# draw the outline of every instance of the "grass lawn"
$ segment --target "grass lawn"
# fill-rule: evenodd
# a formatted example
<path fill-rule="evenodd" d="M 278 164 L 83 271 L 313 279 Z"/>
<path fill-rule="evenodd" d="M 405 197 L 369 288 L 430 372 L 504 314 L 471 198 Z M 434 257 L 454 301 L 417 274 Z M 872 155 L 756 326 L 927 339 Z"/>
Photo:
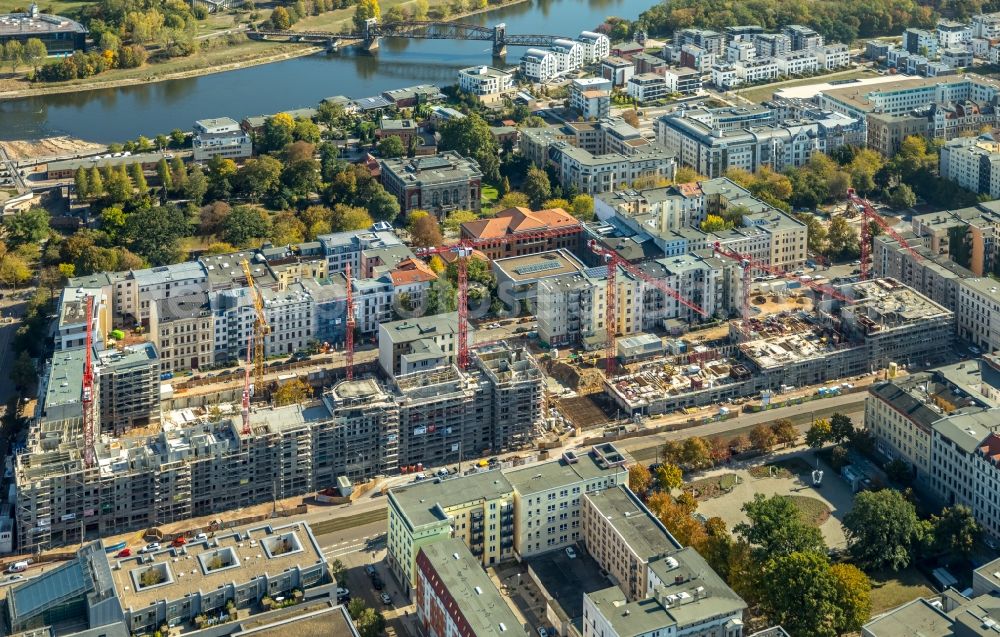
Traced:
<path fill-rule="evenodd" d="M 47 0 L 39 3 L 39 8 L 42 13 L 48 13 L 70 17 L 76 17 L 79 8 L 89 3 L 83 0 Z M 15 10 L 23 11 L 31 4 L 31 0 L 0 0 L 0 13 L 9 13 Z"/>
<path fill-rule="evenodd" d="M 830 511 L 828 506 L 823 502 L 815 498 L 797 495 L 788 495 L 787 498 L 793 502 L 807 524 L 817 527 L 824 523 L 830 517 Z"/>
<path fill-rule="evenodd" d="M 494 185 L 484 184 L 481 189 L 481 201 L 483 205 L 491 205 L 499 199 L 499 194 L 498 190 Z"/>
<path fill-rule="evenodd" d="M 832 79 L 841 80 L 874 77 L 879 74 L 863 69 L 855 69 L 849 71 L 808 78 L 773 83 L 754 87 L 743 90 L 737 89 L 736 93 L 744 98 L 753 102 L 760 102 L 771 98 L 775 90 L 797 86 L 802 86 L 827 82 Z"/>
<path fill-rule="evenodd" d="M 682 485 L 682 489 L 692 493 L 697 500 L 704 500 L 718 497 L 730 491 L 737 484 L 737 475 L 733 473 L 707 478 L 706 478 Z"/>
<path fill-rule="evenodd" d="M 872 591 L 872 616 L 901 605 L 919 597 L 927 597 L 935 594 L 926 578 L 915 568 L 912 566 L 900 572 L 880 571 L 871 575 Z"/>

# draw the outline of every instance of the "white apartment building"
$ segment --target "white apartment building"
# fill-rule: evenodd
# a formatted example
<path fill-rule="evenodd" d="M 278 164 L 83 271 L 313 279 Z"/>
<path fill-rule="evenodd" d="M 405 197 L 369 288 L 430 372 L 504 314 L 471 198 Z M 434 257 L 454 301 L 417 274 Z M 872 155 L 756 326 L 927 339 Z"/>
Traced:
<path fill-rule="evenodd" d="M 126 325 L 149 318 L 150 303 L 173 296 L 190 294 L 208 290 L 208 271 L 200 261 L 185 262 L 123 273 L 114 282 L 114 310 L 116 321 L 124 321 Z"/>
<path fill-rule="evenodd" d="M 969 100 L 978 103 L 987 103 L 1000 93 L 1000 83 L 993 79 L 971 74 L 940 77 L 908 79 L 887 84 L 888 88 L 873 85 L 866 93 L 866 88 L 838 88 L 822 91 L 818 96 L 820 108 L 840 112 L 854 118 L 862 119 L 870 112 L 892 115 L 903 114 L 935 104 L 952 102 L 959 103 Z"/>
<path fill-rule="evenodd" d="M 569 86 L 569 107 L 575 110 L 585 119 L 601 119 L 607 117 L 610 112 L 610 98 L 612 87 L 611 81 L 600 77 L 573 79 Z"/>
<path fill-rule="evenodd" d="M 585 64 L 593 64 L 610 55 L 610 39 L 606 35 L 589 31 L 582 31 L 578 40 L 582 48 L 583 59 Z"/>
<path fill-rule="evenodd" d="M 961 137 L 950 140 L 941 148 L 939 167 L 941 176 L 953 180 L 963 187 L 974 192 L 988 195 L 994 199 L 1000 197 L 1000 145 L 989 136 L 984 135 L 977 138 Z"/>
<path fill-rule="evenodd" d="M 490 97 L 505 94 L 513 89 L 513 75 L 504 71 L 484 65 L 459 70 L 459 86 L 462 91 L 481 97 Z"/>
<path fill-rule="evenodd" d="M 261 291 L 265 315 L 270 326 L 270 333 L 265 344 L 265 353 L 269 356 L 274 356 L 293 353 L 307 348 L 313 339 L 314 314 L 315 306 L 312 298 L 300 283 L 294 283 L 280 291 L 265 289 Z"/>
<path fill-rule="evenodd" d="M 1000 13 L 992 13 L 988 14 L 978 14 L 973 16 L 971 20 L 971 36 L 975 38 L 980 38 L 990 40 L 1000 38 Z"/>
<path fill-rule="evenodd" d="M 214 361 L 218 363 L 245 356 L 248 350 L 249 338 L 252 333 L 256 315 L 249 289 L 245 287 L 220 291 L 210 295 L 210 302 L 214 320 Z"/>
<path fill-rule="evenodd" d="M 945 19 L 939 19 L 936 26 L 936 34 L 939 45 L 943 49 L 956 47 L 965 48 L 972 39 L 972 28 L 967 24 Z"/>
<path fill-rule="evenodd" d="M 773 59 L 778 68 L 779 73 L 787 76 L 813 72 L 817 70 L 819 63 L 814 50 L 804 50 L 802 51 L 795 51 L 776 56 Z"/>
<path fill-rule="evenodd" d="M 701 72 L 693 68 L 682 67 L 673 69 L 667 69 L 663 72 L 667 90 L 673 93 L 679 93 L 683 95 L 692 95 L 700 92 L 702 87 L 701 80 Z M 711 68 L 711 64 L 706 67 L 706 71 Z"/>
<path fill-rule="evenodd" d="M 760 57 L 753 59 L 734 63 L 735 72 L 737 77 L 741 83 L 746 84 L 761 82 L 774 79 L 780 75 L 780 71 L 777 62 L 771 58 Z"/>
<path fill-rule="evenodd" d="M 819 66 L 827 70 L 832 70 L 847 66 L 850 62 L 850 54 L 849 47 L 845 44 L 840 43 L 827 45 L 820 47 L 814 51 L 818 62 Z"/>
<path fill-rule="evenodd" d="M 630 78 L 628 82 L 626 91 L 629 96 L 641 103 L 647 103 L 656 100 L 664 99 L 671 91 L 668 88 L 666 79 L 663 74 L 651 73 L 643 73 Z"/>
<path fill-rule="evenodd" d="M 959 336 L 971 342 L 985 352 L 1000 350 L 1000 282 L 990 278 L 967 278 L 960 281 L 958 305 L 956 316 Z"/>
<path fill-rule="evenodd" d="M 231 118 L 224 117 L 218 118 L 199 120 L 194 123 L 193 132 L 193 161 L 206 161 L 216 156 L 220 156 L 230 159 L 240 159 L 250 157 L 252 153 L 252 141 L 250 135 L 241 128 L 239 123 Z"/>
<path fill-rule="evenodd" d="M 738 61 L 744 61 L 754 59 L 757 55 L 756 47 L 752 41 L 740 40 L 742 41 L 733 41 L 728 44 L 726 51 L 726 60 L 731 63 Z"/>
<path fill-rule="evenodd" d="M 558 69 L 558 73 L 564 73 L 579 68 L 583 62 L 583 48 L 581 44 L 573 40 L 567 39 L 556 39 L 550 48 L 556 55 Z"/>
<path fill-rule="evenodd" d="M 521 59 L 520 66 L 521 72 L 528 80 L 536 82 L 545 82 L 554 77 L 559 73 L 559 63 L 556 52 L 547 49 L 529 48 L 523 55 Z"/>
<path fill-rule="evenodd" d="M 716 64 L 711 68 L 711 83 L 716 87 L 722 90 L 729 90 L 738 86 L 742 83 L 738 76 L 735 66 L 728 64 L 724 65 Z"/>
<path fill-rule="evenodd" d="M 648 146 L 630 155 L 608 154 L 596 155 L 585 149 L 572 146 L 565 142 L 561 142 L 554 145 L 552 150 L 558 158 L 560 181 L 563 187 L 574 186 L 578 192 L 592 195 L 624 187 L 641 179 L 662 177 L 671 179 L 676 172 L 676 163 L 672 154 L 654 146 Z"/>

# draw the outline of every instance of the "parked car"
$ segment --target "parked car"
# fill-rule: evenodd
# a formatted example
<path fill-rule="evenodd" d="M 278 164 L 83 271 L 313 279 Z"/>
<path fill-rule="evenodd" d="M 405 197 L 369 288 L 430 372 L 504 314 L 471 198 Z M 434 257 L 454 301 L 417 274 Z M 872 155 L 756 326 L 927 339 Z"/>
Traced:
<path fill-rule="evenodd" d="M 540 637 L 549 637 L 549 634 L 545 627 L 538 627 L 537 631 L 539 636 Z"/>
<path fill-rule="evenodd" d="M 9 573 L 19 573 L 24 571 L 28 568 L 29 562 L 25 560 L 14 562 L 8 566 L 7 571 Z"/>
<path fill-rule="evenodd" d="M 974 345 L 968 348 L 968 351 L 972 354 L 976 356 L 980 355 L 982 353 L 981 349 Z"/>
<path fill-rule="evenodd" d="M 350 599 L 350 593 L 349 589 L 337 587 L 336 591 L 337 601 L 342 602 L 346 601 Z"/>
<path fill-rule="evenodd" d="M 379 591 L 383 590 L 384 584 L 381 578 L 376 574 L 372 579 L 372 583 L 374 588 Z"/>
<path fill-rule="evenodd" d="M 187 540 L 183 537 L 182 536 L 178 536 L 173 540 L 171 544 L 176 547 L 182 546 L 186 544 Z"/>
<path fill-rule="evenodd" d="M 386 605 L 390 605 L 392 604 L 392 600 L 391 596 L 387 593 L 386 592 L 382 592 L 380 596 L 381 601 Z"/>
<path fill-rule="evenodd" d="M 141 549 L 139 553 L 149 553 L 157 551 L 161 549 L 160 543 L 156 542 L 151 542 Z"/>
<path fill-rule="evenodd" d="M 377 571 L 373 565 L 367 565 L 365 566 L 365 570 L 366 574 L 370 577 L 373 577 L 377 575 Z"/>
<path fill-rule="evenodd" d="M 132 555 L 132 550 L 129 548 L 124 548 L 116 554 L 116 557 L 121 558 L 131 557 Z"/>
<path fill-rule="evenodd" d="M 196 534 L 193 539 L 195 541 L 205 541 L 208 539 L 208 535 L 205 533 L 201 532 L 201 533 Z"/>
<path fill-rule="evenodd" d="M 571 545 L 570 547 L 566 547 L 565 552 L 568 558 L 570 559 L 574 559 L 578 556 L 575 550 Z"/>

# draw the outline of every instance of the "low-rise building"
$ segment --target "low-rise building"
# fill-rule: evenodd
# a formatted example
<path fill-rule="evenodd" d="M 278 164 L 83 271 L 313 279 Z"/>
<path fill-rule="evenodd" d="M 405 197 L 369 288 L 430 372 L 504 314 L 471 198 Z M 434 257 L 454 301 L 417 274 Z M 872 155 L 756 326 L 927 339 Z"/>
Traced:
<path fill-rule="evenodd" d="M 647 103 L 666 98 L 671 91 L 669 90 L 665 76 L 661 73 L 643 73 L 631 77 L 628 81 L 626 92 L 631 97 L 640 103 Z"/>
<path fill-rule="evenodd" d="M 499 98 L 513 90 L 514 86 L 512 74 L 502 70 L 487 66 L 477 66 L 459 70 L 459 86 L 462 91 L 473 94 L 485 102 L 493 103 Z"/>
<path fill-rule="evenodd" d="M 0 46 L 8 42 L 18 42 L 23 45 L 30 39 L 38 39 L 45 45 L 48 55 L 53 56 L 71 55 L 75 50 L 86 50 L 87 29 L 77 21 L 62 16 L 40 12 L 38 5 L 32 2 L 25 11 L 4 14 L 0 15 Z"/>
<path fill-rule="evenodd" d="M 236 120 L 226 117 L 199 120 L 194 123 L 192 140 L 194 161 L 206 161 L 216 156 L 236 160 L 250 157 L 253 149 L 250 134 L 244 131 Z"/>
<path fill-rule="evenodd" d="M 682 95 L 692 95 L 700 92 L 702 88 L 701 81 L 702 72 L 693 68 L 683 67 L 674 69 L 667 69 L 663 75 L 666 85 L 667 91 L 671 93 L 678 93 Z M 710 63 L 705 68 L 705 72 L 711 68 L 712 64 Z"/>
<path fill-rule="evenodd" d="M 381 159 L 381 180 L 388 192 L 396 197 L 400 204 L 402 215 L 416 209 L 426 210 L 440 217 L 453 210 L 460 209 L 479 211 L 481 204 L 481 189 L 482 173 L 476 161 L 465 158 L 452 150 L 437 155 L 413 158 Z"/>
<path fill-rule="evenodd" d="M 460 233 L 461 238 L 477 242 L 479 251 L 491 260 L 563 249 L 574 251 L 580 249 L 584 234 L 583 227 L 577 219 L 561 209 L 549 209 L 534 211 L 519 206 L 498 212 L 493 218 L 475 220 L 461 224 Z M 558 236 L 540 237 L 538 233 L 549 230 L 566 230 Z M 487 242 L 492 239 L 504 241 Z"/>

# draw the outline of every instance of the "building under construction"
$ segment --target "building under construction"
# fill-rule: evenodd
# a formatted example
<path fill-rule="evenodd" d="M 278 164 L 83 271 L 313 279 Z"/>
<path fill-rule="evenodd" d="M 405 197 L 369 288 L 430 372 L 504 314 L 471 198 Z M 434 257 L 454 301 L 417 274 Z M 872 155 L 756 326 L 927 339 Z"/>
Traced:
<path fill-rule="evenodd" d="M 400 465 L 438 466 L 489 451 L 498 452 L 531 440 L 534 428 L 542 423 L 542 375 L 531 355 L 500 344 L 474 354 L 472 369 L 465 373 L 452 366 L 397 379 L 388 389 L 371 378 L 342 382 L 307 404 L 262 408 L 250 412 L 250 434 L 244 434 L 238 406 L 170 412 L 143 428 L 129 429 L 119 436 L 104 426 L 95 445 L 95 465 L 87 468 L 82 449 L 82 420 L 75 406 L 80 400 L 78 350 L 57 352 L 45 395 L 47 403 L 30 427 L 26 449 L 16 460 L 18 544 L 23 551 L 76 543 L 87 537 L 105 536 L 297 496 L 336 485 L 340 475 L 356 480 L 395 472 Z"/>
<path fill-rule="evenodd" d="M 886 278 L 846 285 L 838 288 L 850 301 L 831 299 L 821 301 L 813 311 L 784 312 L 754 319 L 752 331 L 756 338 L 740 344 L 732 357 L 685 364 L 664 365 L 662 361 L 648 365 L 642 371 L 605 383 L 606 392 L 618 406 L 629 413 L 657 414 L 675 409 L 708 405 L 757 394 L 761 391 L 812 385 L 874 372 L 893 363 L 903 366 L 924 367 L 945 358 L 951 349 L 955 318 L 953 312 L 893 279 Z"/>

